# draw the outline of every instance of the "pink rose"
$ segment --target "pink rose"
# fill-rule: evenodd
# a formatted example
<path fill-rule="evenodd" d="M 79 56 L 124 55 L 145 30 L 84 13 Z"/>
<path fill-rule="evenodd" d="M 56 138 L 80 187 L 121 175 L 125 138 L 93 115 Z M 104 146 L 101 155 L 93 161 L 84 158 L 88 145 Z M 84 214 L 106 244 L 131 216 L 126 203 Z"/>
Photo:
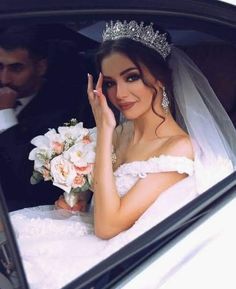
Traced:
<path fill-rule="evenodd" d="M 52 148 L 55 152 L 55 153 L 59 155 L 60 154 L 63 152 L 64 148 L 64 144 L 57 141 L 53 141 L 52 144 Z"/>
<path fill-rule="evenodd" d="M 73 188 L 82 187 L 83 187 L 84 183 L 85 185 L 86 180 L 84 176 L 83 175 L 77 174 L 77 175 L 74 179 L 72 186 Z"/>
<path fill-rule="evenodd" d="M 87 136 L 84 136 L 82 142 L 83 140 L 84 145 L 85 144 L 91 143 L 91 139 L 89 135 L 85 135 Z"/>
<path fill-rule="evenodd" d="M 93 164 L 88 164 L 87 166 L 81 167 L 75 166 L 75 167 L 77 174 L 81 174 L 85 175 L 91 173 L 91 172 L 93 169 Z"/>

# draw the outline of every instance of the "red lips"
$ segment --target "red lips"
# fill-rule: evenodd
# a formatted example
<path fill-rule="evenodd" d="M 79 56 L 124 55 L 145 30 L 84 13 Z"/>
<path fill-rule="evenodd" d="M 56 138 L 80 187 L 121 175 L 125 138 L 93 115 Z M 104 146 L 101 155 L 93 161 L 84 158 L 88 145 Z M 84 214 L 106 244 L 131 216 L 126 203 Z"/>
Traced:
<path fill-rule="evenodd" d="M 129 109 L 135 105 L 135 102 L 125 102 L 127 103 L 122 103 L 118 104 L 121 111 L 124 111 Z"/>

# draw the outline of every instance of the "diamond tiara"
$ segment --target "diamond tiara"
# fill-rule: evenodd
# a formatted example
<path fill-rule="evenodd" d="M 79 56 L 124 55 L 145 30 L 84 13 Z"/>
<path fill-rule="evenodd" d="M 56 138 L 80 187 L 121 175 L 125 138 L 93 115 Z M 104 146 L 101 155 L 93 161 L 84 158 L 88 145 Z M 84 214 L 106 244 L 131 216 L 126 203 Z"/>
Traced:
<path fill-rule="evenodd" d="M 144 22 L 141 22 L 140 25 L 134 20 L 129 22 L 125 21 L 123 23 L 119 20 L 114 23 L 111 20 L 110 25 L 106 22 L 106 27 L 102 35 L 103 41 L 110 40 L 114 40 L 122 38 L 128 38 L 141 43 L 151 48 L 156 50 L 164 59 L 170 54 L 171 50 L 171 46 L 168 42 L 166 37 L 166 33 L 161 34 L 157 29 L 156 33 L 153 29 L 153 23 L 149 24 L 151 25 L 144 26 Z"/>

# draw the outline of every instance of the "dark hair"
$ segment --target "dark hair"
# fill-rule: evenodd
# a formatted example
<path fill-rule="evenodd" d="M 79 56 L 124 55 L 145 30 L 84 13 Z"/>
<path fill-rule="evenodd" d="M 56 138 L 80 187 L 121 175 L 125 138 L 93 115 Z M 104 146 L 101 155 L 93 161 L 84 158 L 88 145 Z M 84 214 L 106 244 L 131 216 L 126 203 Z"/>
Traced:
<path fill-rule="evenodd" d="M 158 81 L 159 80 L 165 87 L 168 98 L 170 101 L 170 109 L 173 110 L 173 91 L 172 84 L 171 71 L 168 65 L 168 57 L 164 60 L 160 54 L 153 49 L 148 47 L 141 43 L 128 38 L 121 38 L 116 40 L 109 40 L 105 41 L 101 44 L 100 48 L 97 53 L 96 58 L 96 62 L 98 70 L 101 71 L 101 64 L 103 59 L 114 52 L 117 52 L 125 55 L 136 65 L 140 72 L 142 81 L 145 85 L 149 87 L 153 90 L 152 109 L 155 114 L 162 118 L 164 123 L 165 118 L 164 118 L 157 113 L 154 108 L 154 102 L 157 95 L 157 91 L 155 87 L 145 79 L 141 67 L 142 63 Z M 167 37 L 168 43 L 172 43 L 169 34 L 167 33 Z M 164 30 L 158 27 L 158 30 L 162 32 Z"/>
<path fill-rule="evenodd" d="M 0 47 L 6 50 L 24 49 L 28 51 L 29 55 L 32 59 L 40 60 L 41 59 L 47 58 L 47 49 L 48 51 L 47 43 L 42 34 L 36 25 L 29 26 L 25 26 L 12 26 L 2 31 L 0 35 Z"/>

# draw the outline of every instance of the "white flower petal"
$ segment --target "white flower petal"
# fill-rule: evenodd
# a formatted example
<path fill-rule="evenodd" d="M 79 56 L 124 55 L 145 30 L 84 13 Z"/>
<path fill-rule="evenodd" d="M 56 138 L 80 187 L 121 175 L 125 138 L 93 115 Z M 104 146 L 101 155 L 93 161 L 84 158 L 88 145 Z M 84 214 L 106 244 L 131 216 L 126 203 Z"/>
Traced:
<path fill-rule="evenodd" d="M 37 147 L 49 147 L 49 139 L 46 137 L 42 135 L 38 135 L 40 136 L 37 136 L 31 140 L 31 144 L 32 144 Z"/>

